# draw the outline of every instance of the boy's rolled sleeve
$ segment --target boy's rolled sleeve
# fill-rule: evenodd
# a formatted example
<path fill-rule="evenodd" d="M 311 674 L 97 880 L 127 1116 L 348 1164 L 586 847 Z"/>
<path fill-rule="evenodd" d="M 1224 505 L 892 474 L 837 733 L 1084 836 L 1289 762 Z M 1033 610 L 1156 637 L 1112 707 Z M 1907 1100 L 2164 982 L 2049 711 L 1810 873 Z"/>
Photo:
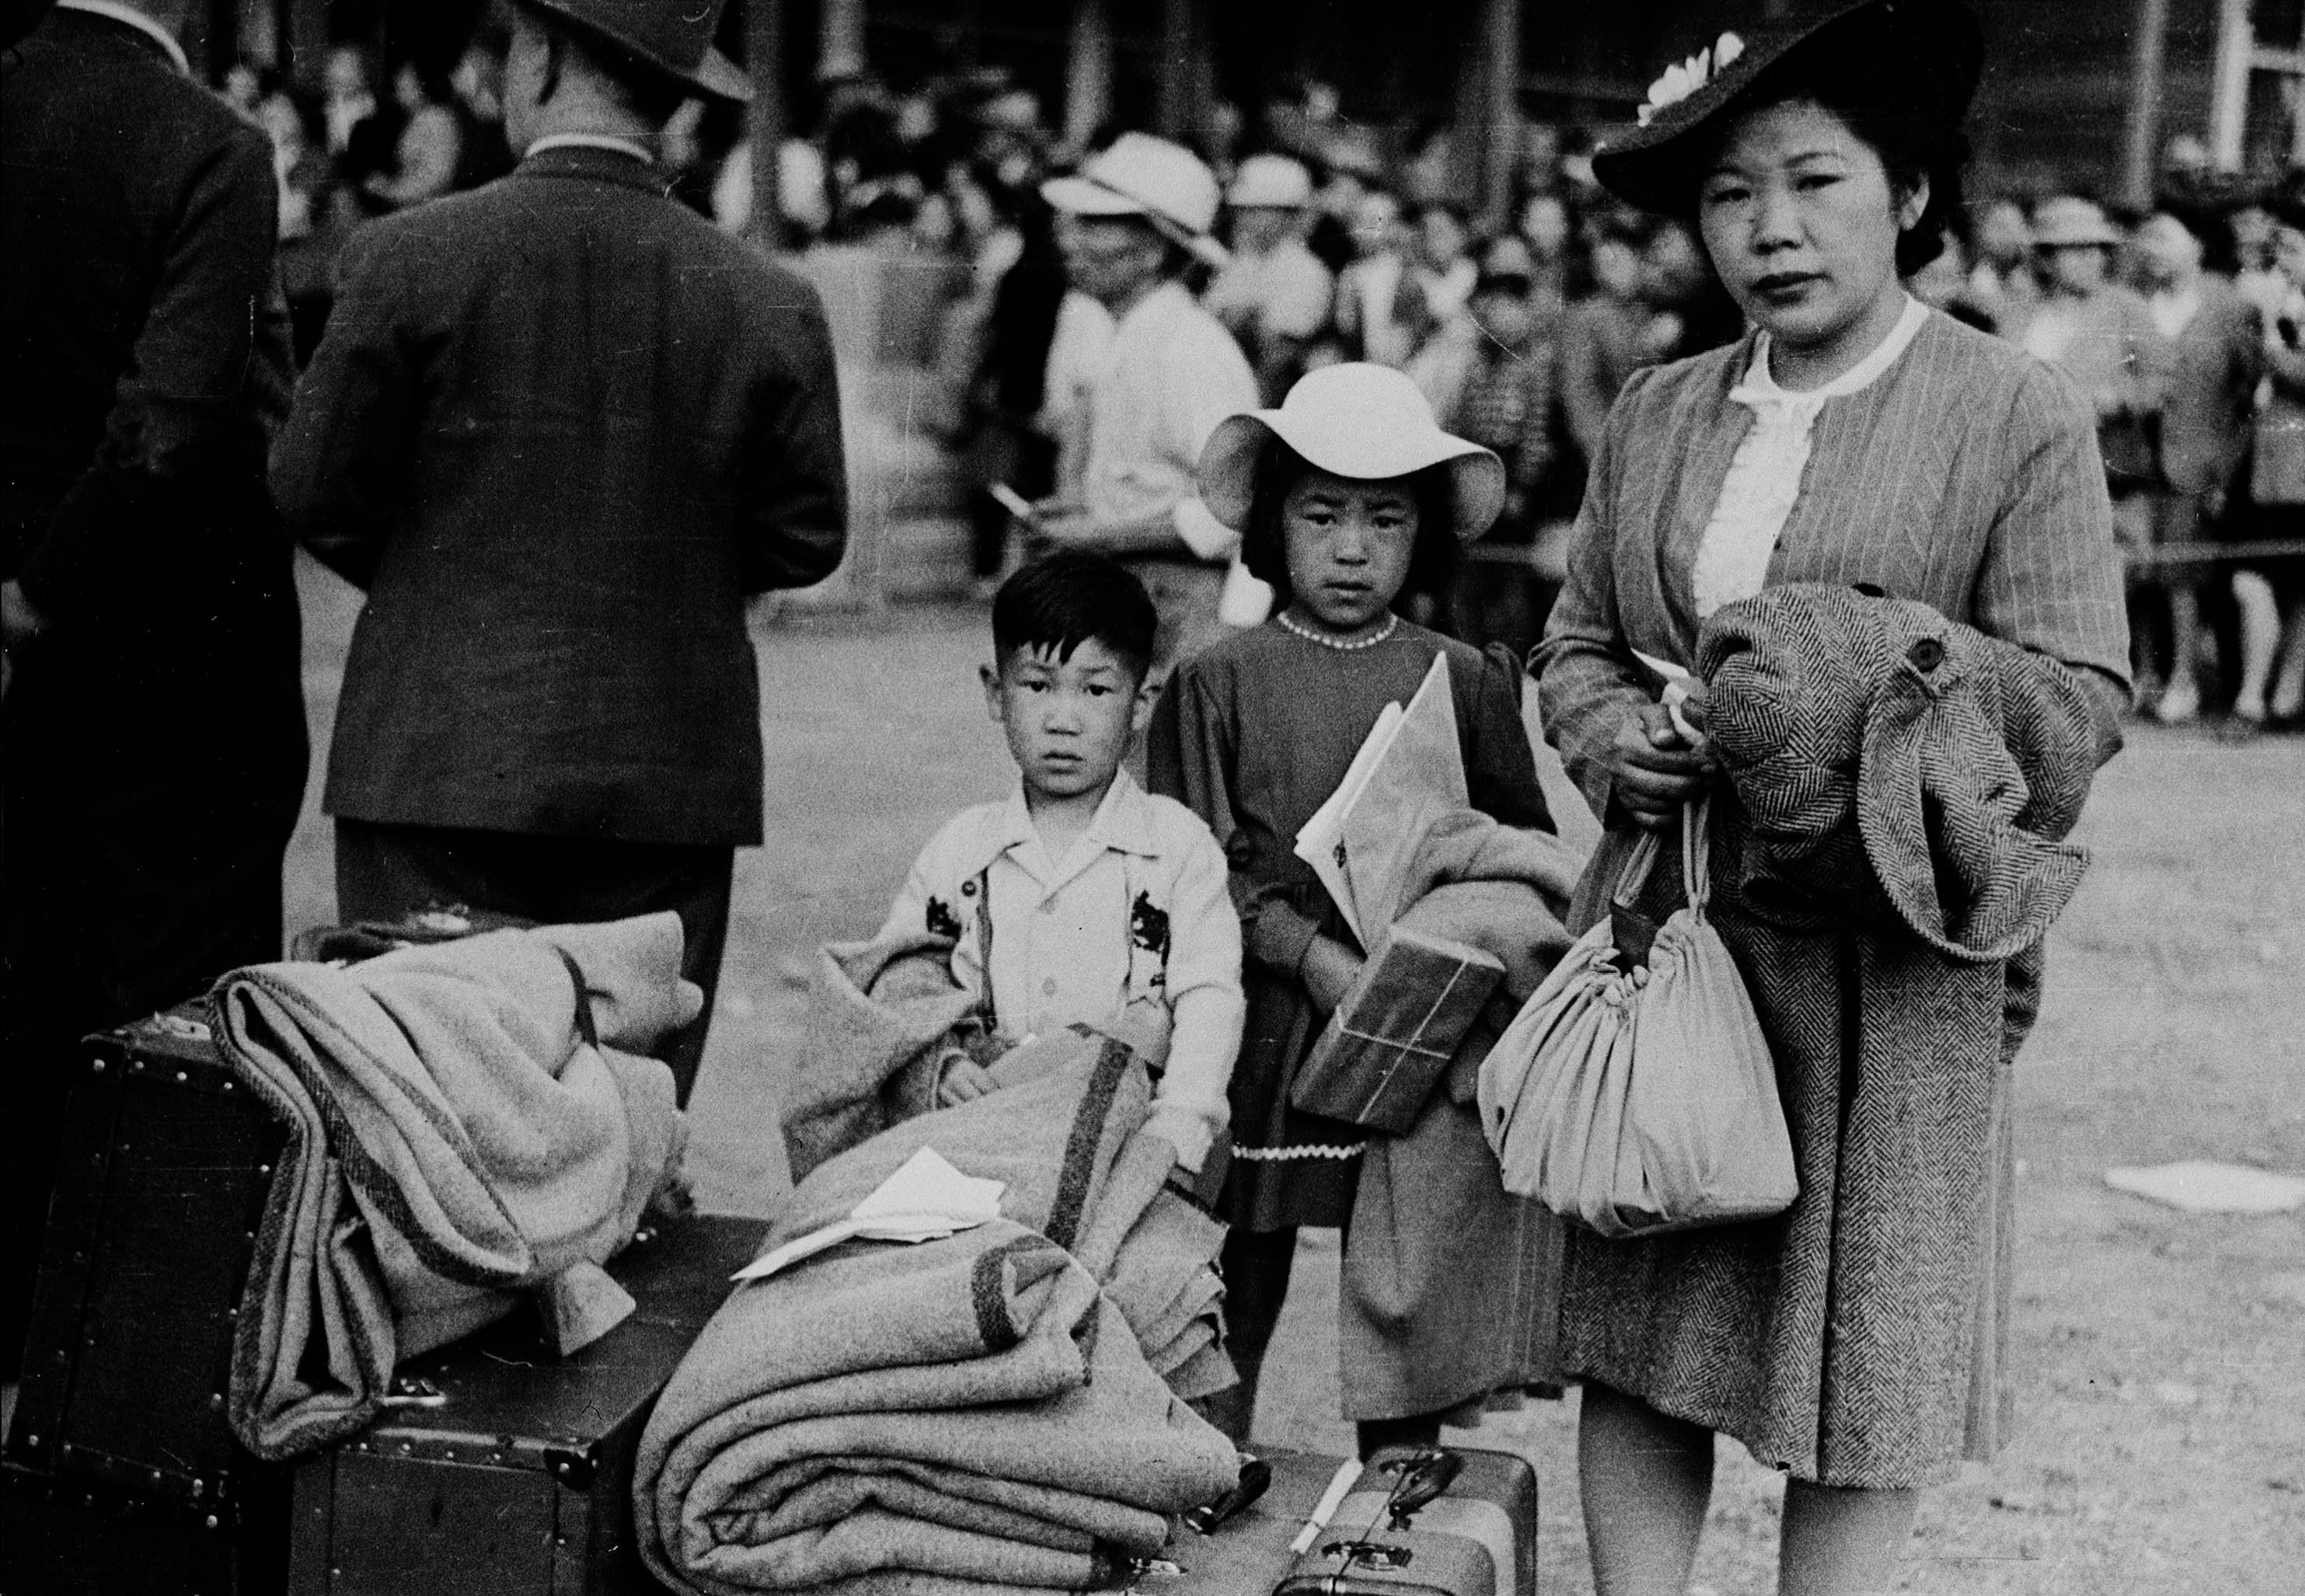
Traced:
<path fill-rule="evenodd" d="M 1167 989 L 1171 1017 L 1170 1051 L 1148 1126 L 1178 1146 L 1180 1165 L 1197 1173 L 1216 1134 L 1229 1120 L 1229 1086 L 1243 1035 L 1246 1005 L 1241 979 L 1242 952 L 1239 921 L 1229 892 L 1227 862 L 1210 833 L 1195 822 L 1193 836 L 1184 848 L 1170 907 L 1170 946 L 1167 969 Z"/>

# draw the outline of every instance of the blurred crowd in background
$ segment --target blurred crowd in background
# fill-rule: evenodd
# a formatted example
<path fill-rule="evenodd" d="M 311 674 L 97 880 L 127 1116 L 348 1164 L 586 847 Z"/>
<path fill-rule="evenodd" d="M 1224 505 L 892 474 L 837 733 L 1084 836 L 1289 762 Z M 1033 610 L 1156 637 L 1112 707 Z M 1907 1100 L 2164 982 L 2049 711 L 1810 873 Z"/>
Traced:
<path fill-rule="evenodd" d="M 1744 329 L 1688 227 L 1624 210 L 1592 182 L 1589 133 L 1535 125 L 1504 214 L 1476 216 L 1454 195 L 1445 127 L 1379 139 L 1340 116 L 1333 90 L 1307 82 L 1252 112 L 1219 103 L 1195 144 L 1223 189 L 1229 263 L 1197 265 L 1191 285 L 1239 342 L 1271 404 L 1306 369 L 1338 360 L 1373 360 L 1406 369 L 1432 398 L 1443 426 L 1497 450 L 1511 471 L 1508 510 L 1445 591 L 1412 596 L 1419 617 L 1475 641 L 1527 649 L 1541 631 L 1590 454 L 1617 391 L 1636 369 L 1731 341 Z M 1973 196 L 1952 247 L 1909 284 L 1918 296 L 2062 368 L 2096 404 L 2118 527 L 2131 556 L 2141 706 L 2172 724 L 2208 717 L 2233 738 L 2305 719 L 2305 171 L 2261 191 L 2212 174 L 2197 140 L 2172 140 L 2150 214 L 2114 208 L 2084 193 Z M 945 264 L 935 293 L 911 310 L 934 382 L 912 421 L 950 452 L 972 483 L 975 575 L 989 585 L 1014 556 L 1008 513 L 983 490 L 998 483 L 1034 501 L 1066 489 L 1067 423 L 1104 312 L 1067 285 L 1062 225 L 1038 194 L 1043 178 L 1076 165 L 1118 130 L 1065 148 L 1036 96 L 995 70 L 896 89 L 865 76 L 823 83 L 812 124 L 759 163 L 738 115 L 691 102 L 671 123 L 660 155 L 679 197 L 727 229 L 787 251 L 838 246 Z M 300 360 L 318 343 L 343 240 L 370 219 L 487 182 L 510 167 L 498 98 L 502 61 L 485 34 L 447 70 L 339 45 L 314 100 L 236 65 L 221 89 L 273 136 L 280 189 L 281 267 Z"/>

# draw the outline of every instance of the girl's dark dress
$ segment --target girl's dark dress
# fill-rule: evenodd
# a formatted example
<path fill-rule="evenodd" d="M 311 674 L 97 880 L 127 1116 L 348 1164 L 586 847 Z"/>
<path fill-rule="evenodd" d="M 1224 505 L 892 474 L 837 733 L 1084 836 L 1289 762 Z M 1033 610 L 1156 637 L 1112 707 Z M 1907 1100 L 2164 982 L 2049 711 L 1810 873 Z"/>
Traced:
<path fill-rule="evenodd" d="M 1507 824 L 1551 829 L 1520 710 L 1521 670 L 1501 648 L 1485 652 L 1403 621 L 1385 641 L 1357 650 L 1340 650 L 1297 635 L 1275 622 L 1229 637 L 1180 665 L 1170 679 L 1148 734 L 1150 788 L 1186 802 L 1209 824 L 1230 861 L 1232 890 L 1243 919 L 1247 1024 L 1230 1089 L 1235 1154 L 1227 1194 L 1228 1219 L 1247 1231 L 1344 1226 L 1352 1210 L 1364 1129 L 1290 1108 L 1287 1089 L 1321 1024 L 1295 972 L 1312 937 L 1323 933 L 1352 947 L 1351 936 L 1312 870 L 1292 852 L 1297 833 L 1335 789 L 1385 705 L 1411 698 L 1438 652 L 1446 651 L 1472 806 Z M 1272 1150 L 1304 1147 L 1354 1150 L 1283 1159 L 1258 1158 Z"/>

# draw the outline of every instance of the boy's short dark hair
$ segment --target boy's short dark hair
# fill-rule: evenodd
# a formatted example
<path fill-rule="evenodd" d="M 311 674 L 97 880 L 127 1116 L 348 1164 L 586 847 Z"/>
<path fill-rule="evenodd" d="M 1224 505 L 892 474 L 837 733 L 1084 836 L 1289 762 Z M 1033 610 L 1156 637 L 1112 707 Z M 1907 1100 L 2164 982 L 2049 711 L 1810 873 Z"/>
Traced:
<path fill-rule="evenodd" d="M 1157 623 L 1155 607 L 1137 577 L 1107 556 L 1084 551 L 1061 550 L 1029 561 L 1002 582 L 993 600 L 992 623 L 997 662 L 1003 666 L 1016 649 L 1044 650 L 1064 662 L 1084 641 L 1099 641 L 1121 658 L 1140 682 L 1151 667 Z"/>
<path fill-rule="evenodd" d="M 1246 570 L 1275 589 L 1275 611 L 1294 601 L 1293 585 L 1289 575 L 1282 512 L 1289 493 L 1314 467 L 1277 436 L 1266 438 L 1256 463 L 1249 512 L 1240 555 Z M 1454 533 L 1450 470 L 1444 463 L 1409 476 L 1408 491 L 1418 510 L 1418 529 L 1402 591 L 1444 592 L 1456 570 L 1459 548 Z"/>

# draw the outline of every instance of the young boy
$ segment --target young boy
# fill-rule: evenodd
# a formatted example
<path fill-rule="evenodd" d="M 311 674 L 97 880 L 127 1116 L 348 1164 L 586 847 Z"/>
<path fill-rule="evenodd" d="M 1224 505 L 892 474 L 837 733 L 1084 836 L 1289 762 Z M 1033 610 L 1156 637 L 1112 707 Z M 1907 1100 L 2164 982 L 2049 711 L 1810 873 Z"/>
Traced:
<path fill-rule="evenodd" d="M 978 994 L 992 1033 L 1008 1043 L 1077 1022 L 1121 1036 L 1164 1067 L 1147 1126 L 1178 1147 L 1180 1165 L 1197 1173 L 1216 1133 L 1229 1122 L 1228 1090 L 1244 1020 L 1239 923 L 1228 888 L 1228 862 L 1205 824 L 1182 803 L 1145 794 L 1121 764 L 1149 716 L 1154 693 L 1146 682 L 1157 624 L 1153 606 L 1137 578 L 1105 556 L 1066 550 L 1030 562 L 1003 583 L 993 602 L 994 664 L 981 668 L 989 714 L 1003 729 L 1021 781 L 1008 799 L 969 808 L 948 823 L 920 855 L 881 934 L 928 931 L 955 938 L 950 972 L 964 989 Z M 995 1085 L 983 1067 L 956 1053 L 940 1081 L 940 1101 L 967 1101 Z"/>

